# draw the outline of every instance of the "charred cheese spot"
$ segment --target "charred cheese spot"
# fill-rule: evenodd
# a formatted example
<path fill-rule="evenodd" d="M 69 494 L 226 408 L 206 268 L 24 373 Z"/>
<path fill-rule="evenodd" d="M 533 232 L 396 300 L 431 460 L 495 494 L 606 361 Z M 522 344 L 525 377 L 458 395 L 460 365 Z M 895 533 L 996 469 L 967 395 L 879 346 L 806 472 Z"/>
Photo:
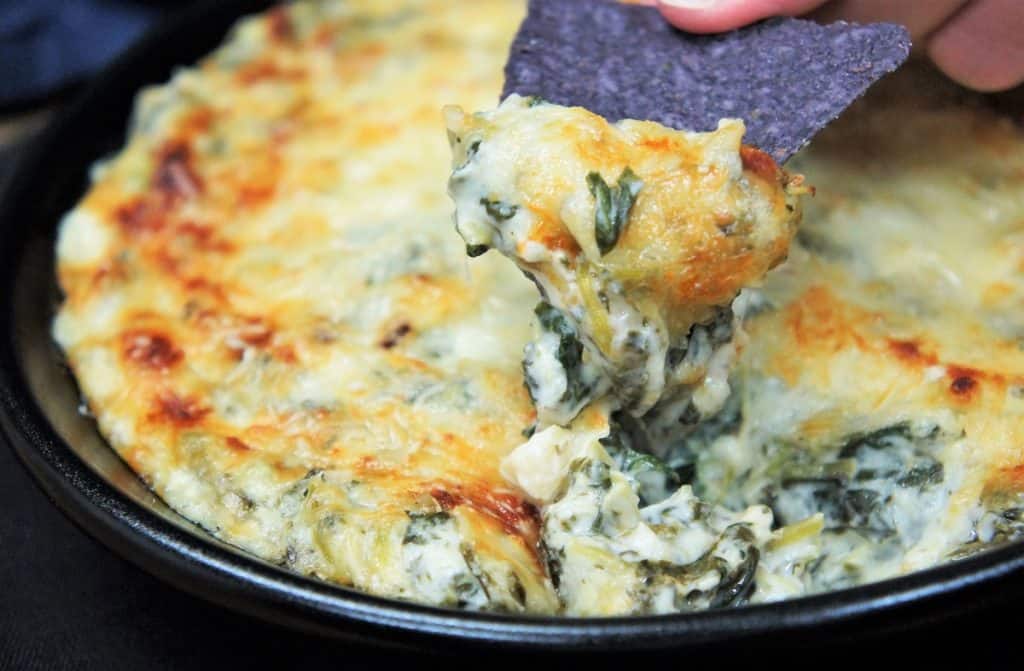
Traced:
<path fill-rule="evenodd" d="M 244 454 L 253 450 L 250 446 L 240 439 L 234 436 L 229 436 L 224 440 L 229 448 L 237 453 Z"/>
<path fill-rule="evenodd" d="M 784 179 L 784 174 L 775 161 L 770 155 L 756 148 L 745 145 L 740 148 L 740 155 L 744 169 L 758 176 L 762 179 L 771 182 L 776 182 Z"/>
<path fill-rule="evenodd" d="M 124 232 L 130 236 L 135 236 L 160 231 L 166 224 L 166 208 L 152 206 L 153 204 L 144 199 L 136 199 L 117 207 L 114 216 Z"/>
<path fill-rule="evenodd" d="M 225 289 L 221 284 L 204 277 L 180 277 L 181 281 L 187 291 L 212 297 L 222 302 L 228 302 L 228 297 Z M 166 268 L 169 274 L 178 275 L 180 270 L 180 260 L 168 256 Z"/>
<path fill-rule="evenodd" d="M 295 37 L 294 28 L 290 17 L 287 11 L 284 7 L 279 7 L 268 12 L 267 19 L 267 28 L 270 35 L 273 39 L 283 42 L 287 42 L 292 41 Z"/>
<path fill-rule="evenodd" d="M 911 364 L 932 366 L 938 363 L 937 357 L 932 354 L 922 352 L 919 345 L 916 341 L 908 340 L 889 339 L 888 344 L 891 351 L 901 360 Z"/>
<path fill-rule="evenodd" d="M 273 353 L 274 357 L 280 361 L 289 364 L 295 364 L 299 362 L 299 357 L 294 347 L 289 344 L 274 347 Z"/>
<path fill-rule="evenodd" d="M 153 177 L 152 184 L 155 192 L 163 197 L 166 203 L 176 205 L 179 201 L 197 198 L 203 193 L 204 185 L 193 164 L 192 148 L 184 141 L 171 141 L 159 149 L 156 159 L 156 166 Z"/>
<path fill-rule="evenodd" d="M 986 486 L 985 495 L 991 497 L 997 494 L 1009 491 L 1013 492 L 1024 491 L 1024 463 L 1002 467 L 995 471 Z"/>
<path fill-rule="evenodd" d="M 460 487 L 434 487 L 429 493 L 443 510 L 448 511 L 458 506 L 468 506 L 498 522 L 505 533 L 521 536 L 533 545 L 537 542 L 540 524 L 540 514 L 537 508 L 522 497 L 511 493 L 490 491 L 485 489 L 471 489 Z"/>
<path fill-rule="evenodd" d="M 959 375 L 954 378 L 950 386 L 950 390 L 956 395 L 964 397 L 969 397 L 976 387 L 978 383 L 976 379 L 966 375 Z"/>
<path fill-rule="evenodd" d="M 390 349 L 395 347 L 406 336 L 412 332 L 412 325 L 404 321 L 398 324 L 389 331 L 379 342 L 380 347 L 384 349 Z"/>
<path fill-rule="evenodd" d="M 153 409 L 149 416 L 150 420 L 159 423 L 165 423 L 177 428 L 184 428 L 196 426 L 211 412 L 211 408 L 204 406 L 198 399 L 188 396 L 181 396 L 171 391 L 164 391 L 157 395 L 153 403 Z"/>
<path fill-rule="evenodd" d="M 268 61 L 256 61 L 245 66 L 239 70 L 237 77 L 242 85 L 251 85 L 266 81 L 303 79 L 306 73 L 303 69 L 283 67 L 274 62 Z"/>
<path fill-rule="evenodd" d="M 230 241 L 218 238 L 216 232 L 210 226 L 189 221 L 185 221 L 177 226 L 176 231 L 177 235 L 186 237 L 191 240 L 195 247 L 203 252 L 230 253 L 235 249 Z"/>
<path fill-rule="evenodd" d="M 950 392 L 959 399 L 965 401 L 971 400 L 974 395 L 978 390 L 979 384 L 978 371 L 967 368 L 963 368 L 955 366 L 948 367 L 948 374 L 951 379 L 949 387 Z"/>
<path fill-rule="evenodd" d="M 250 318 L 245 320 L 244 324 L 237 330 L 235 334 L 240 340 L 249 345 L 256 347 L 266 347 L 274 340 L 274 330 L 258 318 Z"/>
<path fill-rule="evenodd" d="M 131 362 L 139 366 L 165 372 L 181 362 L 184 357 L 183 351 L 175 346 L 169 335 L 153 331 L 129 330 L 122 337 L 125 357 Z"/>

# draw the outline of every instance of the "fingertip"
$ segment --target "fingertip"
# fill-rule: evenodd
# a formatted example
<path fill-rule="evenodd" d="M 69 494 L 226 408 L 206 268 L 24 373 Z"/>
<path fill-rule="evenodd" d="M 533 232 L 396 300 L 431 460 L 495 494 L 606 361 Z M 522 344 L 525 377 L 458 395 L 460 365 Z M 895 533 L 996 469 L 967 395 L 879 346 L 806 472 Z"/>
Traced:
<path fill-rule="evenodd" d="M 715 33 L 729 31 L 774 16 L 796 16 L 807 12 L 823 4 L 827 0 L 657 0 L 659 10 L 669 22 L 685 31 L 695 33 Z"/>
<path fill-rule="evenodd" d="M 752 17 L 749 8 L 743 6 L 758 3 L 740 3 L 701 0 L 658 0 L 657 5 L 660 12 L 671 24 L 687 32 L 702 34 L 723 32 L 735 29 L 763 17 Z"/>
<path fill-rule="evenodd" d="M 1008 60 L 998 59 L 989 59 L 985 56 L 968 59 L 963 58 L 963 48 L 951 47 L 945 43 L 933 44 L 928 46 L 928 55 L 939 69 L 952 80 L 965 87 L 984 93 L 992 93 L 1006 91 L 1024 83 L 1024 66 Z"/>
<path fill-rule="evenodd" d="M 938 67 L 952 79 L 965 86 L 984 92 L 995 92 L 1010 89 L 1024 82 L 1024 46 L 1019 39 L 1020 27 L 1024 25 L 1024 6 L 1017 4 L 1018 0 L 983 0 L 975 4 L 969 4 L 947 24 L 938 30 L 930 39 L 927 46 L 928 54 Z"/>

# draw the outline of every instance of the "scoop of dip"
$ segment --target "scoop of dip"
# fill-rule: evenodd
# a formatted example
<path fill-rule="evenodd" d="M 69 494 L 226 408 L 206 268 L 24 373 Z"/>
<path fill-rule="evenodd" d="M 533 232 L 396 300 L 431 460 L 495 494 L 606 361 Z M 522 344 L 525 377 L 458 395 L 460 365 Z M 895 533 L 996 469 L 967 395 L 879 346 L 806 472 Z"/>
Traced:
<path fill-rule="evenodd" d="M 449 191 L 456 204 L 456 226 L 473 257 L 493 247 L 510 259 L 537 285 L 541 299 L 535 311 L 535 336 L 527 346 L 523 363 L 526 383 L 538 412 L 538 426 L 567 425 L 588 404 L 607 397 L 612 409 L 627 412 L 658 432 L 696 423 L 720 409 L 728 394 L 728 369 L 739 343 L 739 322 L 749 301 L 737 297 L 785 259 L 800 218 L 799 196 L 807 190 L 801 177 L 787 174 L 766 153 L 741 144 L 745 125 L 739 120 L 722 120 L 714 132 L 694 133 L 673 130 L 652 122 L 625 120 L 614 124 L 580 107 L 566 107 L 512 94 L 494 110 L 470 115 L 452 106 L 445 113 L 454 159 Z"/>

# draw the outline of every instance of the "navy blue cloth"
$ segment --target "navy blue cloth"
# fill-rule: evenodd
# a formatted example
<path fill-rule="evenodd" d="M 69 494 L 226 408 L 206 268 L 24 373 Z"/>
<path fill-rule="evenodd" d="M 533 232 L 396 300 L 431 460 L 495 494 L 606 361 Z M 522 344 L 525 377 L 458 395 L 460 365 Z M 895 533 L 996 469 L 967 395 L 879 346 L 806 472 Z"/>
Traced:
<path fill-rule="evenodd" d="M 128 0 L 0 0 L 0 108 L 40 100 L 80 81 L 107 63 L 136 38 L 166 10 L 159 2 L 143 2 Z"/>

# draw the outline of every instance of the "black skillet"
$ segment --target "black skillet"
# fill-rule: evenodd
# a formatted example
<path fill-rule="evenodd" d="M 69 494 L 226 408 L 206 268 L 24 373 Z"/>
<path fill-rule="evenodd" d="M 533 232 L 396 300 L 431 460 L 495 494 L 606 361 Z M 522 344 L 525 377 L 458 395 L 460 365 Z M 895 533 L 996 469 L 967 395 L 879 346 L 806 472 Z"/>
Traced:
<path fill-rule="evenodd" d="M 176 66 L 190 64 L 219 44 L 236 18 L 268 6 L 264 0 L 216 0 L 203 2 L 156 29 L 103 74 L 65 114 L 44 133 L 18 165 L 0 205 L 0 427 L 24 465 L 57 506 L 87 532 L 119 554 L 175 586 L 215 603 L 296 629 L 366 642 L 443 651 L 471 649 L 610 651 L 670 649 L 798 644 L 888 632 L 935 620 L 1024 591 L 1024 545 L 1018 544 L 898 579 L 787 602 L 684 615 L 584 620 L 469 613 L 384 599 L 296 575 L 226 545 L 173 512 L 155 497 L 103 441 L 91 420 L 79 414 L 79 394 L 50 336 L 50 325 L 58 300 L 53 260 L 54 234 L 60 217 L 83 193 L 90 164 L 121 146 L 134 95 L 144 85 L 165 81 Z"/>

